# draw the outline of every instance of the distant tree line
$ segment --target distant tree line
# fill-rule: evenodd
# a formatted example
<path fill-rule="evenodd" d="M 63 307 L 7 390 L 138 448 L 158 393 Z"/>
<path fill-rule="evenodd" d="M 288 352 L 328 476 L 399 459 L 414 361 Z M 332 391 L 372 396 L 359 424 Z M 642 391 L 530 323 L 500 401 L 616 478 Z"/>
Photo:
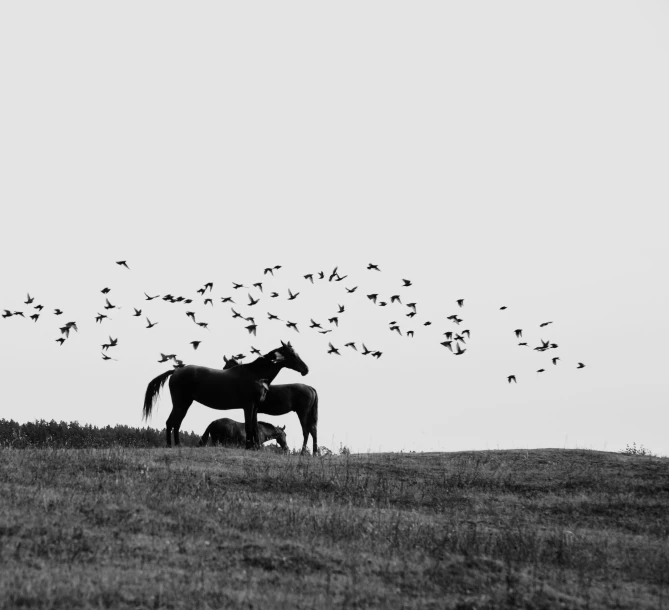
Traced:
<path fill-rule="evenodd" d="M 99 427 L 88 424 L 82 425 L 77 422 L 61 422 L 41 420 L 20 424 L 12 420 L 0 419 L 0 447 L 14 447 L 18 448 L 33 447 L 77 448 L 103 448 L 113 446 L 136 447 L 164 447 L 166 443 L 165 429 L 137 428 L 122 425 Z M 181 430 L 180 435 L 181 443 L 185 446 L 196 446 L 201 436 Z"/>

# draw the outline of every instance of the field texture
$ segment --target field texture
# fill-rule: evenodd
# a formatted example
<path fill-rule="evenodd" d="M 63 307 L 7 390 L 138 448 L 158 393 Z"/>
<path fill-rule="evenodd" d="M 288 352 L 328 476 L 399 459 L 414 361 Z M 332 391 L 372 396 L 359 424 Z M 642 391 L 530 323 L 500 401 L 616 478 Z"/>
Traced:
<path fill-rule="evenodd" d="M 146 449 L 115 447 L 104 449 L 0 448 L 0 603 L 3 608 L 460 608 L 669 608 L 669 459 L 576 450 L 503 451 L 427 454 L 373 454 L 316 458 L 218 448 Z"/>

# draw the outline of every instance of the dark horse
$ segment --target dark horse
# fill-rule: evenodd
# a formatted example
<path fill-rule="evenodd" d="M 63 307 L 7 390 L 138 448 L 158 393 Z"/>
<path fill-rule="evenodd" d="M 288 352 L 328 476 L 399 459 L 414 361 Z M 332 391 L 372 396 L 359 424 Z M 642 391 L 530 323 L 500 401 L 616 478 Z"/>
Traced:
<path fill-rule="evenodd" d="M 199 443 L 199 446 L 206 446 L 210 436 L 213 444 L 220 444 L 243 447 L 246 443 L 246 438 L 245 425 L 228 418 L 222 418 L 212 422 L 205 431 Z M 258 426 L 259 444 L 261 445 L 270 440 L 275 439 L 284 451 L 289 450 L 286 441 L 285 426 L 279 427 L 273 425 L 265 422 L 258 422 Z"/>
<path fill-rule="evenodd" d="M 319 454 L 317 439 L 318 407 L 318 394 L 313 387 L 302 384 L 282 384 L 270 386 L 264 401 L 259 405 L 258 412 L 275 416 L 287 414 L 292 411 L 296 412 L 302 426 L 303 438 L 302 454 L 306 454 L 309 434 L 311 434 L 313 442 L 313 455 Z M 224 370 L 229 370 L 241 365 L 234 358 L 226 359 Z"/>
<path fill-rule="evenodd" d="M 258 446 L 257 429 L 257 418 L 258 408 L 265 396 L 262 386 L 255 383 L 263 380 L 268 384 L 272 382 L 282 368 L 290 368 L 304 375 L 308 374 L 308 367 L 301 359 L 289 343 L 282 342 L 282 346 L 262 356 L 250 363 L 241 365 L 229 370 L 213 369 L 201 366 L 189 365 L 167 371 L 149 382 L 144 399 L 143 412 L 144 420 L 150 416 L 161 388 L 168 378 L 173 407 L 166 423 L 166 435 L 167 445 L 171 447 L 171 434 L 174 429 L 174 444 L 179 446 L 179 429 L 188 410 L 194 400 L 213 409 L 224 410 L 240 408 L 244 410 L 247 449 Z"/>

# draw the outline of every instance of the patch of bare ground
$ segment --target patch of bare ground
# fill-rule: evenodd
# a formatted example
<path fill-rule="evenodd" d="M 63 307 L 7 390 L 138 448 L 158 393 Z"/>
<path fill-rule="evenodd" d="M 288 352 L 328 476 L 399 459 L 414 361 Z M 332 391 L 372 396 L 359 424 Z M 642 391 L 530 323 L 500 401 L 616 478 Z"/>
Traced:
<path fill-rule="evenodd" d="M 116 447 L 108 449 L 0 449 L 0 606 L 4 608 L 415 608 L 669 608 L 669 459 L 578 450 L 491 451 L 459 453 L 375 454 L 315 458 L 219 448 L 135 449 Z"/>

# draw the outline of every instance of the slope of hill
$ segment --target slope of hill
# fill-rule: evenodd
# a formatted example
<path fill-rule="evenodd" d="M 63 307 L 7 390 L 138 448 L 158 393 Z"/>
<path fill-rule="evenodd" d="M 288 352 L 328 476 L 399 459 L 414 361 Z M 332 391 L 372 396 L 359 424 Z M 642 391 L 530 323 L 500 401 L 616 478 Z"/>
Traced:
<path fill-rule="evenodd" d="M 150 607 L 155 608 L 365 608 L 656 608 L 669 603 L 669 459 L 579 450 L 496 451 L 428 454 L 376 454 L 312 458 L 217 448 L 150 449 L 114 447 L 107 449 L 0 449 L 0 606 L 10 608 Z"/>

